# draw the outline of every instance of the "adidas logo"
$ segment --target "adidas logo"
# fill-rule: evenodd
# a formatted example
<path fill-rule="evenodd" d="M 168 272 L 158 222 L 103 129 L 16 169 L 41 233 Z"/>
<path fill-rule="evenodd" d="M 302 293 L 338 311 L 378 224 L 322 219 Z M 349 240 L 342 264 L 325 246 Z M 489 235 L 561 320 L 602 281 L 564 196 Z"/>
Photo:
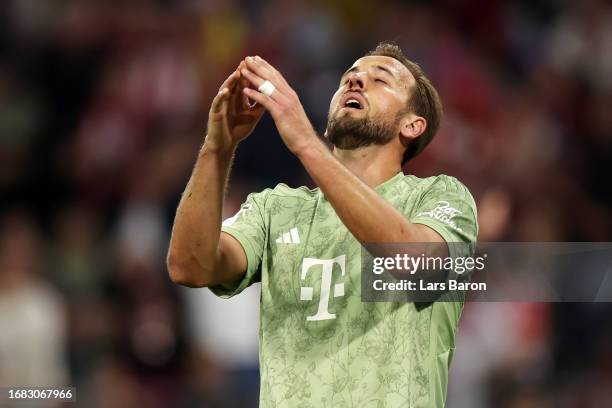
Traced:
<path fill-rule="evenodd" d="M 288 232 L 286 232 L 282 234 L 277 238 L 275 242 L 277 243 L 292 244 L 299 244 L 300 242 L 299 234 L 298 233 L 298 229 L 295 227 Z"/>

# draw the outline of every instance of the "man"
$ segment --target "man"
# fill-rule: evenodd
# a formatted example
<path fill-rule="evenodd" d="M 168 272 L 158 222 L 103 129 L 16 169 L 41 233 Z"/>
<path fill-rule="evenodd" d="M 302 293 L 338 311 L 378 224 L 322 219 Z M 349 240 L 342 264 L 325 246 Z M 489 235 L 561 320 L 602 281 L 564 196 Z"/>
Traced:
<path fill-rule="evenodd" d="M 193 287 L 209 287 L 218 295 L 228 297 L 237 294 L 257 280 L 262 282 L 260 339 L 261 389 L 260 402 L 262 407 L 443 407 L 458 320 L 463 306 L 462 302 L 434 302 L 423 308 L 411 303 L 361 302 L 361 243 L 475 243 L 477 232 L 475 203 L 467 189 L 455 179 L 444 175 L 422 179 L 402 174 L 402 164 L 422 151 L 437 132 L 442 110 L 437 92 L 417 64 L 408 61 L 396 45 L 383 43 L 345 72 L 331 101 L 326 136 L 333 146 L 332 152 L 316 135 L 296 94 L 278 71 L 260 57 L 247 57 L 225 82 L 212 102 L 206 138 L 177 211 L 168 256 L 169 273 L 175 283 Z M 237 144 L 249 135 L 265 110 L 269 112 L 284 143 L 295 154 L 320 188 L 290 188 L 284 184 L 250 195 L 237 214 L 221 223 L 221 210 L 230 166 Z"/>

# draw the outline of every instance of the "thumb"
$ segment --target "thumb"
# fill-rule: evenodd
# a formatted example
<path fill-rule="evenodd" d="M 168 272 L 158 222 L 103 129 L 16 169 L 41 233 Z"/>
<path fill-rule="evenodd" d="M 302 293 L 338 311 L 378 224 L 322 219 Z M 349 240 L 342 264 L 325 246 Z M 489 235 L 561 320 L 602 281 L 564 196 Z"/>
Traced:
<path fill-rule="evenodd" d="M 224 109 L 226 104 L 224 103 L 227 101 L 229 94 L 229 89 L 225 86 L 214 98 L 211 107 L 211 113 L 221 113 Z"/>

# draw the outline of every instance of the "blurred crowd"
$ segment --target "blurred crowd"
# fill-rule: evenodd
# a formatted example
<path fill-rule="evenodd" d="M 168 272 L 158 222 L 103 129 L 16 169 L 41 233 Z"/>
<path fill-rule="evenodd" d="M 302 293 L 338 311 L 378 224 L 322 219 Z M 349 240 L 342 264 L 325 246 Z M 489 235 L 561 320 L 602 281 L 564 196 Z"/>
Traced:
<path fill-rule="evenodd" d="M 81 405 L 102 407 L 165 406 L 245 407 L 258 405 L 258 287 L 230 301 L 218 300 L 205 289 L 181 289 L 168 280 L 164 259 L 174 212 L 204 136 L 209 104 L 224 79 L 246 55 L 261 55 L 278 68 L 296 90 L 316 129 L 324 131 L 330 99 L 344 70 L 381 40 L 393 40 L 430 75 L 444 102 L 445 116 L 440 133 L 429 148 L 403 170 L 421 176 L 449 173 L 464 182 L 475 196 L 479 211 L 480 241 L 612 241 L 612 184 L 607 180 L 612 147 L 612 6 L 608 0 L 422 1 L 177 0 L 100 1 L 5 0 L 0 7 L 0 385 L 75 385 Z M 463 314 L 450 378 L 448 407 L 612 407 L 612 305 L 605 303 L 468 303 Z M 300 164 L 283 145 L 268 116 L 238 149 L 224 212 L 231 216 L 249 193 L 284 182 L 292 186 L 313 185 Z"/>

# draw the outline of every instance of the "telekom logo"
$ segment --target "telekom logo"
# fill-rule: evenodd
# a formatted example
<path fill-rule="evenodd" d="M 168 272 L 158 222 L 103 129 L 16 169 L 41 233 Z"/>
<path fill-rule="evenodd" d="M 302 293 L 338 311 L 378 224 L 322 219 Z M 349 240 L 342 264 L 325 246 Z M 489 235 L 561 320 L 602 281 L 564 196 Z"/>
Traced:
<path fill-rule="evenodd" d="M 345 276 L 345 267 L 346 255 L 341 255 L 335 258 L 329 259 L 303 258 L 301 274 L 301 280 L 304 281 L 308 273 L 313 266 L 321 265 L 321 283 L 318 309 L 316 314 L 307 317 L 307 321 L 315 321 L 335 319 L 336 315 L 333 313 L 329 313 L 330 294 L 332 287 L 332 277 L 334 264 L 340 265 L 341 276 Z M 301 287 L 300 300 L 305 301 L 313 300 L 314 294 L 314 287 Z M 333 298 L 337 297 L 344 296 L 344 283 L 336 283 L 333 289 Z"/>

